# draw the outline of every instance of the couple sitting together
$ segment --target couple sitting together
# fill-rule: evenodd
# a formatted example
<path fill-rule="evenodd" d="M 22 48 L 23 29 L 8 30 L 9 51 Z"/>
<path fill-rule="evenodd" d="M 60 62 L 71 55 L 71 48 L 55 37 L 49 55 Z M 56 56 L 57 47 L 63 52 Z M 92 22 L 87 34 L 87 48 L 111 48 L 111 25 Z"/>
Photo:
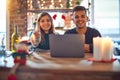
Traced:
<path fill-rule="evenodd" d="M 74 7 L 74 8 L 72 12 L 73 16 L 73 21 L 75 25 L 75 28 L 68 30 L 63 34 L 84 34 L 85 36 L 85 41 L 84 48 L 85 52 L 89 52 L 92 53 L 93 51 L 93 37 L 97 37 L 97 36 L 101 37 L 101 35 L 99 31 L 93 28 L 87 27 L 86 24 L 88 21 L 87 13 L 86 12 L 86 8 L 82 6 L 78 6 Z M 36 48 L 47 50 L 49 50 L 50 49 L 49 44 L 49 34 L 55 34 L 54 31 L 53 21 L 51 15 L 46 12 L 42 12 L 39 17 L 38 20 L 37 25 L 33 33 L 32 34 L 30 39 L 33 47 Z"/>

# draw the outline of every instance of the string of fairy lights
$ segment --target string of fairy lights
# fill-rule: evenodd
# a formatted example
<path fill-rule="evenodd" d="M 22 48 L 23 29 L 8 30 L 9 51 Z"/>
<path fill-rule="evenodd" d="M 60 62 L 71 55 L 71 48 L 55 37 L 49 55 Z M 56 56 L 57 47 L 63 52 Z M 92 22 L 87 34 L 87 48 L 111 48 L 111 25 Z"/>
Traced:
<path fill-rule="evenodd" d="M 79 2 L 83 0 L 63 0 L 65 1 L 59 0 L 27 0 L 28 7 L 27 5 L 28 9 L 57 9 L 55 8 L 60 9 L 62 9 L 67 7 L 68 8 L 73 8 L 75 5 L 79 5 L 81 3 Z"/>
<path fill-rule="evenodd" d="M 52 9 L 55 11 L 54 9 L 61 10 L 59 9 L 63 10 L 62 9 L 64 10 L 68 8 L 70 8 L 67 10 L 72 9 L 77 5 L 83 5 L 85 6 L 87 10 L 87 14 L 89 18 L 88 25 L 92 24 L 90 23 L 91 17 L 90 18 L 91 14 L 91 10 L 90 12 L 91 8 L 90 10 L 91 6 L 91 0 L 85 0 L 87 1 L 83 0 L 85 1 L 81 0 L 63 0 L 65 1 L 61 0 L 27 0 L 27 7 L 29 8 L 27 8 L 29 12 L 27 13 L 28 19 L 28 24 L 29 28 L 33 28 L 33 23 L 35 23 L 39 14 L 40 13 L 36 11 L 42 10 L 41 11 L 46 9 L 47 10 Z M 71 12 L 67 12 L 67 13 L 63 11 L 61 12 L 55 12 L 51 13 L 51 15 L 53 19 L 55 22 L 56 26 L 59 26 L 56 24 L 63 24 L 58 21 L 61 20 L 65 21 L 64 26 L 66 26 L 66 25 L 71 27 L 73 26 L 72 19 L 72 14 Z M 69 23 L 71 25 L 66 24 Z M 31 12 L 32 11 L 34 12 Z M 60 20 L 57 20 L 58 19 Z M 57 21 L 59 22 L 56 22 Z"/>

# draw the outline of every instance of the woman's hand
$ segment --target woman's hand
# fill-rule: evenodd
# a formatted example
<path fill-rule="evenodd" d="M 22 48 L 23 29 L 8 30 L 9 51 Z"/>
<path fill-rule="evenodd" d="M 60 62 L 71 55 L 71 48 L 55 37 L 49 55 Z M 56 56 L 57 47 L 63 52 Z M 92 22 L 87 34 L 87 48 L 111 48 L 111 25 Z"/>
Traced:
<path fill-rule="evenodd" d="M 41 35 L 40 28 L 36 28 L 36 29 L 33 33 L 31 37 L 31 41 L 34 46 L 38 46 L 39 42 L 40 44 L 41 39 Z"/>
<path fill-rule="evenodd" d="M 35 38 L 39 38 L 41 35 L 40 27 L 38 26 L 36 26 L 36 28 L 34 32 L 33 33 L 35 37 Z"/>
<path fill-rule="evenodd" d="M 41 36 L 41 32 L 39 31 L 35 31 L 33 32 L 34 38 L 34 39 L 39 38 Z"/>

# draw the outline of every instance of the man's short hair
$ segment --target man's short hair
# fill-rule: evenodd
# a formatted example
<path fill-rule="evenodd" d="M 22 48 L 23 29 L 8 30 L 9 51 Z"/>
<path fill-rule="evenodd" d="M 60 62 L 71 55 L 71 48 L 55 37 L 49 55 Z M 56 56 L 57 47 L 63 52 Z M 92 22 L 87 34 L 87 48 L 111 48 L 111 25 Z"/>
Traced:
<path fill-rule="evenodd" d="M 85 11 L 86 14 L 86 8 L 83 6 L 77 6 L 73 8 L 73 12 L 78 11 Z"/>

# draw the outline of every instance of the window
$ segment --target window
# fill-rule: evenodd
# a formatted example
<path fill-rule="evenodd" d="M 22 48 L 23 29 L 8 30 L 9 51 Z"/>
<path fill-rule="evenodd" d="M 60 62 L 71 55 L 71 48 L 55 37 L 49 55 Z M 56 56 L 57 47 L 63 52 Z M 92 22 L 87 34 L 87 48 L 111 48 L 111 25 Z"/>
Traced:
<path fill-rule="evenodd" d="M 99 30 L 103 37 L 104 36 L 109 36 L 115 39 L 115 38 L 119 38 L 120 36 L 120 22 L 119 24 L 120 20 L 120 8 L 119 10 L 120 5 L 120 1 L 118 0 L 83 0 L 81 4 L 81 5 L 86 7 L 89 11 L 88 14 L 89 12 L 88 16 L 90 20 L 88 23 L 88 26 L 93 27 Z"/>
<path fill-rule="evenodd" d="M 4 41 L 4 45 L 6 45 L 6 38 L 5 40 L 6 36 L 6 0 L 1 0 L 0 5 L 3 7 L 0 7 L 0 26 L 1 24 L 0 29 L 0 47 L 3 43 L 2 42 L 2 39 Z"/>
<path fill-rule="evenodd" d="M 94 11 L 93 9 L 94 13 L 94 24 L 93 24 L 95 28 L 96 28 L 100 31 L 103 36 L 107 36 L 105 35 L 112 37 L 119 37 L 120 33 L 120 27 L 119 20 L 120 22 L 119 18 L 120 19 L 119 13 L 120 15 L 119 8 L 119 4 L 120 4 L 119 0 L 92 0 L 94 4 Z"/>

